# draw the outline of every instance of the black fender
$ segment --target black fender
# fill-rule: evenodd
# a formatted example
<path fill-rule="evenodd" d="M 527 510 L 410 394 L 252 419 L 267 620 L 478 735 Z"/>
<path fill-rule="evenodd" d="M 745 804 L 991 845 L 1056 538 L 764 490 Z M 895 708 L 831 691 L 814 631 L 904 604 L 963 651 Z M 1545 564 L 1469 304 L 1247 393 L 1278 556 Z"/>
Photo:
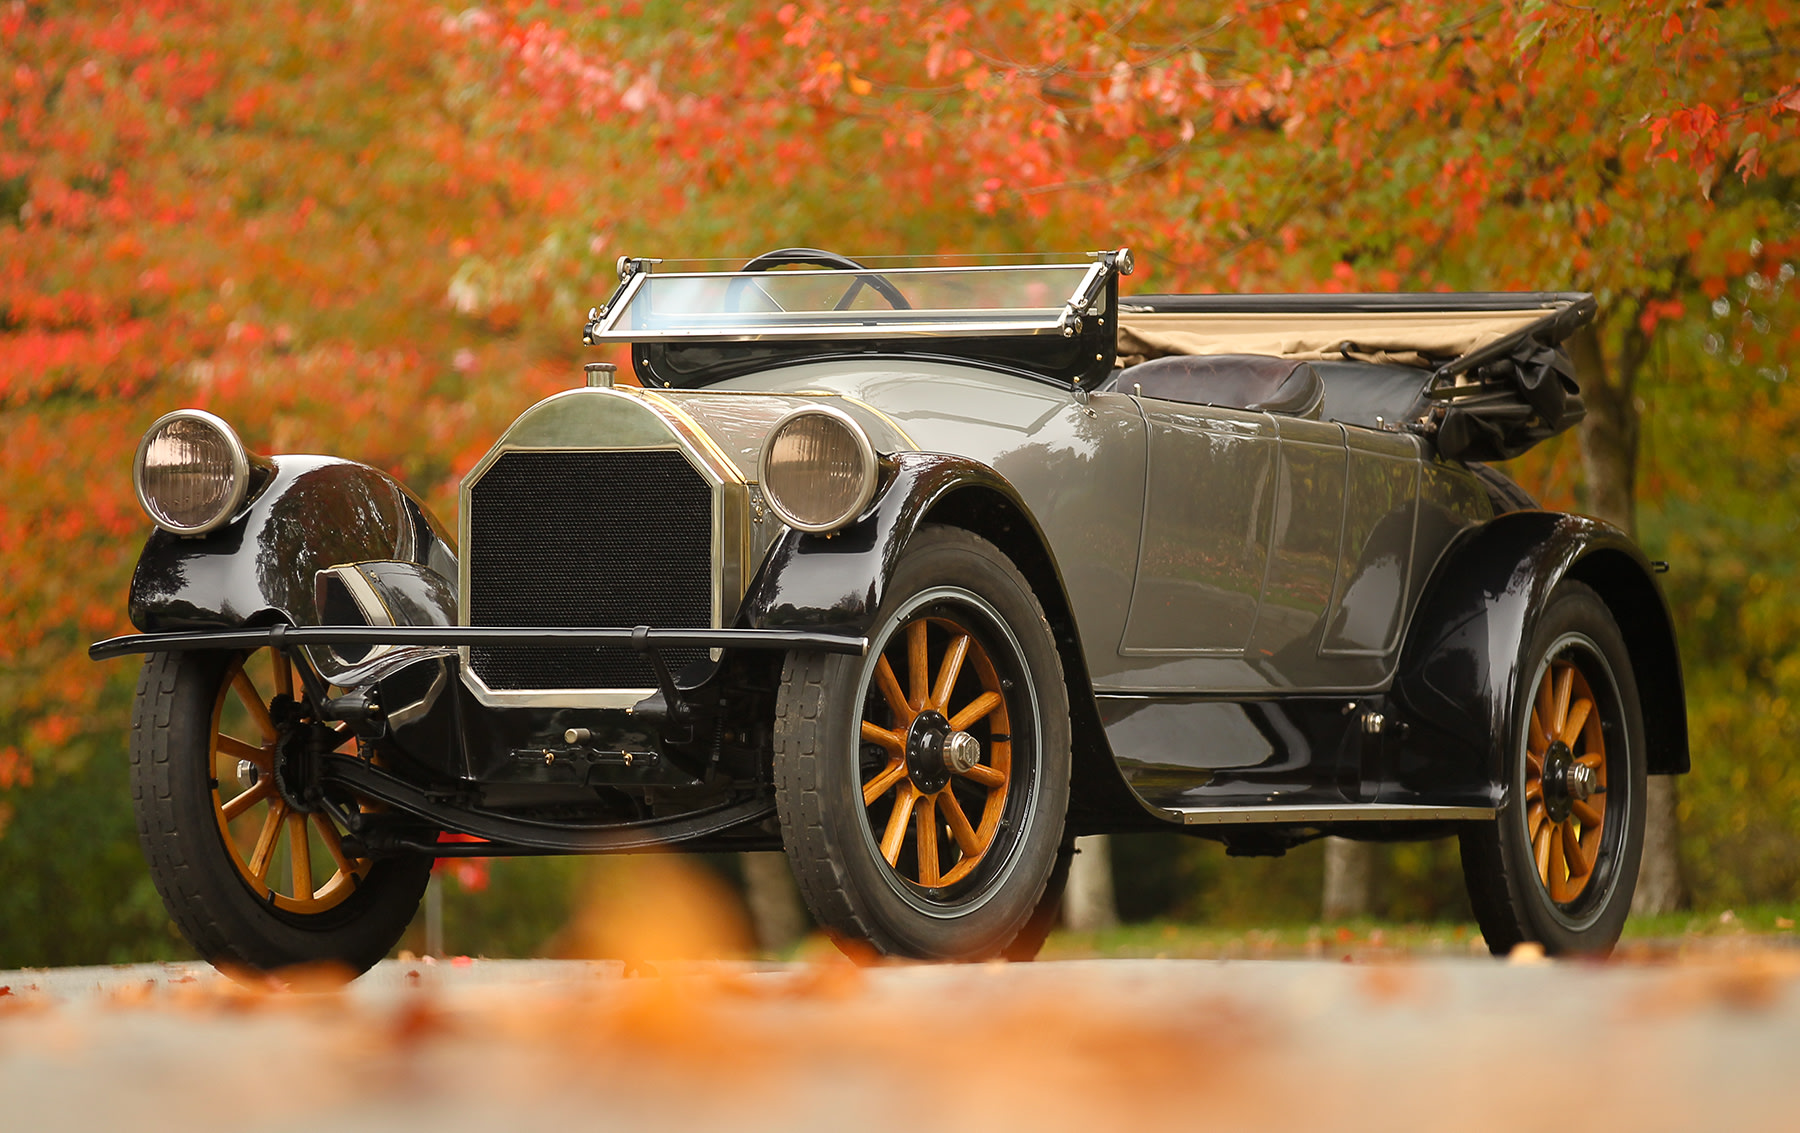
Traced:
<path fill-rule="evenodd" d="M 201 537 L 182 537 L 157 528 L 149 537 L 134 570 L 129 597 L 129 620 L 143 632 L 285 623 L 298 626 L 323 624 L 316 576 L 320 570 L 339 565 L 380 560 L 413 563 L 451 581 L 457 577 L 455 546 L 445 529 L 420 501 L 389 475 L 366 465 L 331 457 L 290 455 L 271 458 L 272 472 L 264 485 L 230 522 Z"/>
<path fill-rule="evenodd" d="M 1679 775 L 1690 768 L 1683 680 L 1670 611 L 1643 553 L 1621 530 L 1593 518 L 1539 510 L 1502 514 L 1462 539 L 1439 562 L 1412 621 L 1393 687 L 1393 702 L 1405 727 L 1397 744 L 1390 740 L 1392 801 L 1484 795 L 1497 805 L 1521 682 L 1530 681 L 1529 660 L 1522 655 L 1551 592 L 1567 578 L 1591 586 L 1614 614 L 1630 654 L 1646 724 L 1648 772 Z"/>
<path fill-rule="evenodd" d="M 1106 740 L 1062 576 L 1049 543 L 1026 504 L 1006 477 L 984 463 L 943 453 L 901 452 L 882 459 L 882 482 L 870 509 L 853 524 L 827 536 L 785 530 L 765 556 L 740 605 L 739 624 L 747 628 L 809 628 L 861 635 L 868 632 L 908 541 L 923 523 L 939 523 L 964 528 L 994 543 L 1025 574 L 1042 606 L 1060 652 L 1069 695 L 1074 752 L 1068 835 L 1163 828 L 1124 783 Z"/>

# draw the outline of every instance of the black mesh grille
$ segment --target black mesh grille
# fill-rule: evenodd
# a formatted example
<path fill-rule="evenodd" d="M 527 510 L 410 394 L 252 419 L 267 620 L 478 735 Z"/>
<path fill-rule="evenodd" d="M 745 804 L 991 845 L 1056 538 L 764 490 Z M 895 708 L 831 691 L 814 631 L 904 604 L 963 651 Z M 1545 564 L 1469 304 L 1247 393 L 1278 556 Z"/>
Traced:
<path fill-rule="evenodd" d="M 566 627 L 706 628 L 712 622 L 712 495 L 709 485 L 679 452 L 513 452 L 503 455 L 470 491 L 470 620 L 472 625 Z M 508 646 L 472 646 L 471 667 L 493 689 L 648 688 L 657 683 L 647 659 L 629 650 Z M 668 650 L 663 655 L 673 673 L 706 655 L 702 650 Z"/>

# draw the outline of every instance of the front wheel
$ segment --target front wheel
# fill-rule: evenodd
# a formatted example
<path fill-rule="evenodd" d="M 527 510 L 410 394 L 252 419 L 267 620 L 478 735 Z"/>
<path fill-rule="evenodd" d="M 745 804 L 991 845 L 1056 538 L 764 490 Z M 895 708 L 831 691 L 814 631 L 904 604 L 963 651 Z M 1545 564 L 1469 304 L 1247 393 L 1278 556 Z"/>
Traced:
<path fill-rule="evenodd" d="M 1643 721 L 1630 659 L 1615 620 L 1599 596 L 1584 584 L 1566 581 L 1554 591 L 1529 643 L 1514 721 L 1503 801 L 1496 821 L 1465 832 L 1461 839 L 1463 867 L 1473 910 L 1491 950 L 1502 955 L 1521 942 L 1539 942 L 1549 954 L 1606 955 L 1618 940 L 1632 900 L 1643 846 L 1645 774 Z"/>
<path fill-rule="evenodd" d="M 783 841 L 802 894 L 818 921 L 842 943 L 859 942 L 881 954 L 930 959 L 979 959 L 1002 954 L 1028 928 L 1055 869 L 1069 789 L 1069 712 L 1060 659 L 1043 613 L 1024 577 L 994 545 L 956 528 L 926 528 L 908 545 L 874 625 L 867 657 L 795 653 L 786 660 L 777 709 L 774 768 Z"/>
<path fill-rule="evenodd" d="M 264 649 L 252 655 L 204 652 L 153 654 L 146 660 L 137 690 L 131 745 L 132 784 L 140 838 L 153 879 L 172 919 L 197 951 L 212 963 L 265 971 L 306 963 L 333 963 L 360 973 L 381 959 L 397 941 L 418 907 L 432 864 L 425 856 L 370 860 L 347 854 L 340 828 L 327 809 L 310 804 L 278 780 L 281 742 L 303 715 L 294 674 L 285 656 Z M 354 797 L 335 800 L 343 813 L 360 805 Z"/>

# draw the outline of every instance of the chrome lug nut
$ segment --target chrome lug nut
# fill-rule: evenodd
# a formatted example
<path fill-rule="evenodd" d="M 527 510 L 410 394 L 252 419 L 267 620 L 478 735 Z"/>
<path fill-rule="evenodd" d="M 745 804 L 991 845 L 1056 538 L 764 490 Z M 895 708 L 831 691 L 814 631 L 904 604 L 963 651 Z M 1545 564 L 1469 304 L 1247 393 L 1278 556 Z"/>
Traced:
<path fill-rule="evenodd" d="M 943 749 L 944 764 L 954 773 L 966 773 L 979 763 L 981 755 L 981 744 L 975 737 L 966 732 L 953 732 L 946 740 Z"/>

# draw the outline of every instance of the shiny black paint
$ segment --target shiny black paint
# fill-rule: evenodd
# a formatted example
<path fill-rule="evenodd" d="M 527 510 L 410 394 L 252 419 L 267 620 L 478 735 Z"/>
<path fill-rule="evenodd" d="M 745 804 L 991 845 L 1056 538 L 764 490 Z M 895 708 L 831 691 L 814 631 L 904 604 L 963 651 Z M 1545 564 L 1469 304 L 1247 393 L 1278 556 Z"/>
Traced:
<path fill-rule="evenodd" d="M 273 457 L 274 473 L 265 488 L 230 522 L 203 537 L 189 538 L 154 529 L 139 559 L 131 584 L 129 612 L 132 623 L 146 632 L 205 627 L 258 625 L 281 621 L 296 625 L 319 625 L 314 575 L 323 567 L 369 560 L 403 560 L 426 565 L 448 578 L 456 577 L 456 552 L 450 535 L 404 487 L 381 471 L 355 462 L 320 456 Z"/>
<path fill-rule="evenodd" d="M 907 451 L 882 460 L 882 484 L 869 511 L 848 527 L 826 536 L 786 530 L 762 563 L 740 607 L 740 624 L 756 629 L 809 628 L 859 635 L 868 629 L 908 541 L 936 504 L 957 491 L 971 489 L 1002 497 L 1041 548 L 1045 541 L 1011 485 L 991 468 L 965 458 Z"/>
<path fill-rule="evenodd" d="M 1379 737 L 1365 737 L 1361 730 L 1364 712 L 1381 710 L 1382 697 L 1307 697 L 1238 701 L 1183 697 L 1101 696 L 1098 703 L 1108 736 L 1117 746 L 1121 771 L 1133 790 L 1148 803 L 1170 809 L 1235 805 L 1280 804 L 1343 805 L 1359 801 L 1366 744 L 1379 744 Z"/>
<path fill-rule="evenodd" d="M 1496 806 L 1508 745 L 1514 741 L 1514 707 L 1535 660 L 1522 655 L 1538 616 L 1555 587 L 1567 577 L 1591 585 L 1614 613 L 1629 646 L 1645 715 L 1651 773 L 1685 773 L 1689 762 L 1684 694 L 1670 615 L 1642 552 L 1619 530 L 1590 517 L 1522 510 L 1501 516 L 1466 537 L 1441 564 L 1413 621 L 1392 695 L 1400 731 L 1384 746 L 1381 802 L 1455 802 L 1479 797 Z"/>

